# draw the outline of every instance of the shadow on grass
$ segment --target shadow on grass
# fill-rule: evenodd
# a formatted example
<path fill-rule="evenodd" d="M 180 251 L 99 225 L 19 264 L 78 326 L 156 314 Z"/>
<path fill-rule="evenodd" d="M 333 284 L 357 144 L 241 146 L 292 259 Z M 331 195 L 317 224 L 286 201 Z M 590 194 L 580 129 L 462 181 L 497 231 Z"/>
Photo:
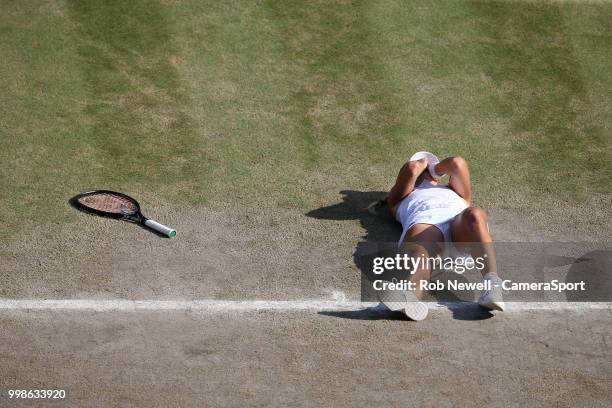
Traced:
<path fill-rule="evenodd" d="M 366 210 L 370 203 L 384 198 L 387 193 L 383 191 L 366 191 L 342 190 L 342 202 L 310 211 L 306 215 L 312 218 L 324 220 L 358 220 L 365 231 L 365 235 L 357 242 L 353 256 L 354 263 L 365 277 L 368 272 L 360 260 L 360 256 L 370 244 L 395 242 L 399 239 L 401 232 L 400 224 L 395 220 L 386 207 L 379 208 L 375 215 Z M 430 293 L 431 297 L 452 311 L 453 318 L 460 320 L 481 320 L 493 317 L 491 313 L 474 303 L 466 302 L 452 293 L 447 291 L 436 293 Z M 403 315 L 383 310 L 377 307 L 353 311 L 323 311 L 318 314 L 343 318 L 362 320 L 393 319 Z"/>
<path fill-rule="evenodd" d="M 406 316 L 398 312 L 393 312 L 378 306 L 374 307 L 356 310 L 338 311 L 322 311 L 318 312 L 319 315 L 335 317 L 354 320 L 409 320 Z"/>

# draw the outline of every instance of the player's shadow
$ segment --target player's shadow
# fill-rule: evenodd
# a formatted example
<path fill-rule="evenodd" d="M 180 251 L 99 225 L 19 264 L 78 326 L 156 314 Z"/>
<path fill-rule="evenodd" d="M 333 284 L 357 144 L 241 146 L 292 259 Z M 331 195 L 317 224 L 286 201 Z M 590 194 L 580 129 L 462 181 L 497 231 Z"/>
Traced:
<path fill-rule="evenodd" d="M 360 254 L 364 253 L 367 247 L 373 244 L 397 242 L 402 232 L 400 224 L 394 218 L 386 206 L 379 207 L 375 213 L 368 211 L 368 206 L 375 201 L 384 199 L 387 193 L 383 191 L 366 191 L 342 190 L 342 202 L 323 207 L 310 211 L 306 215 L 315 219 L 343 221 L 348 220 L 358 220 L 365 231 L 365 235 L 357 242 L 353 256 L 354 263 L 360 270 L 363 275 L 367 274 L 366 267 L 362 263 Z M 453 294 L 446 292 L 433 295 L 434 299 L 451 310 L 454 318 L 460 320 L 483 320 L 493 316 L 490 312 L 473 303 L 463 302 L 459 298 L 453 299 Z M 351 311 L 321 311 L 322 315 L 361 320 L 392 319 L 400 319 L 401 315 L 377 307 Z"/>
<path fill-rule="evenodd" d="M 390 311 L 380 306 L 371 307 L 357 310 L 341 311 L 321 311 L 317 313 L 321 315 L 357 320 L 409 320 L 403 314 Z M 488 319 L 494 316 L 491 312 L 481 307 L 477 303 L 461 302 L 441 302 L 441 304 L 448 308 L 452 313 L 453 318 L 457 320 L 469 320 L 471 321 Z"/>

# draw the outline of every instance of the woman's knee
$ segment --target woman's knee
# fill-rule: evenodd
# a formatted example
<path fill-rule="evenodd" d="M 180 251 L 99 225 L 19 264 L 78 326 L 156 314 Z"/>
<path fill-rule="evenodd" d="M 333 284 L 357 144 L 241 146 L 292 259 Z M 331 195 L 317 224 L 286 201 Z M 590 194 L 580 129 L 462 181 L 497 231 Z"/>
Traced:
<path fill-rule="evenodd" d="M 484 227 L 486 228 L 488 220 L 487 214 L 486 214 L 485 210 L 480 207 L 470 207 L 465 210 L 463 215 L 464 221 L 468 226 L 475 228 Z"/>
<path fill-rule="evenodd" d="M 431 252 L 433 252 L 430 243 L 426 242 L 410 241 L 406 241 L 402 243 L 401 248 L 402 253 L 414 258 L 421 257 L 429 257 Z"/>

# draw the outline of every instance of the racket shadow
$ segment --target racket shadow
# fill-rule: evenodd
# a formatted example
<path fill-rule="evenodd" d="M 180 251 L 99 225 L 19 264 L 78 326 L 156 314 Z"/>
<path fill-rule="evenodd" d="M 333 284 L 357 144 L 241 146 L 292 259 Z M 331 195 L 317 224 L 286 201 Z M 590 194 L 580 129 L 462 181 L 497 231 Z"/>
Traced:
<path fill-rule="evenodd" d="M 134 222 L 127 220 L 119 219 L 99 214 L 95 214 L 88 211 L 79 206 L 77 202 L 79 195 L 72 197 L 67 201 L 70 206 L 80 212 L 89 216 L 98 217 L 118 221 L 122 221 L 136 226 L 147 231 L 156 235 L 159 237 L 169 239 L 169 237 L 159 232 L 144 225 Z"/>

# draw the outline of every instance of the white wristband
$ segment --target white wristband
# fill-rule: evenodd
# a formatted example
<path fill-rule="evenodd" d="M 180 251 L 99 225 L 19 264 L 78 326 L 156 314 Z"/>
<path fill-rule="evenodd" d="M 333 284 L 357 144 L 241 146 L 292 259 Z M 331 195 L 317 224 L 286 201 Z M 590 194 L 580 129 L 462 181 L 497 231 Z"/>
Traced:
<path fill-rule="evenodd" d="M 431 175 L 435 180 L 439 180 L 443 175 L 438 174 L 435 170 L 435 166 L 440 162 L 436 162 L 434 163 L 430 163 L 428 166 L 428 170 Z"/>

